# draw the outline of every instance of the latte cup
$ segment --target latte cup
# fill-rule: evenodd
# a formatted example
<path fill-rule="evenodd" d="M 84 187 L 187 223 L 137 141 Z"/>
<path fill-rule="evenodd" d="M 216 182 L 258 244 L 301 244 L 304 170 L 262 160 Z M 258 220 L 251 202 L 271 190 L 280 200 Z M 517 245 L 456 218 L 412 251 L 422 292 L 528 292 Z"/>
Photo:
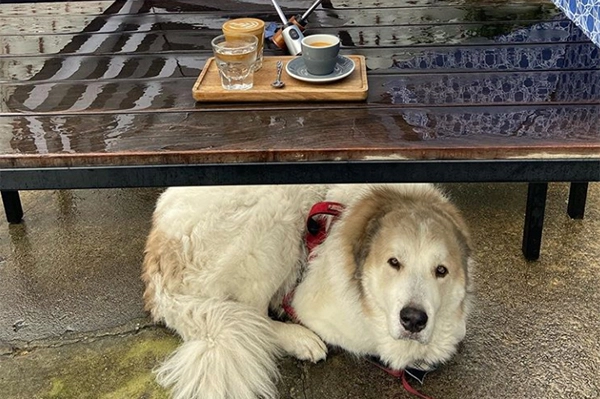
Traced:
<path fill-rule="evenodd" d="M 234 39 L 242 35 L 248 34 L 256 36 L 258 40 L 257 58 L 253 69 L 256 71 L 261 68 L 263 60 L 263 49 L 265 29 L 265 22 L 256 18 L 237 18 L 226 21 L 222 26 L 222 31 L 224 36 L 229 39 Z"/>
<path fill-rule="evenodd" d="M 337 36 L 326 34 L 316 34 L 305 37 L 301 42 L 302 52 L 302 57 L 307 68 L 307 72 L 313 75 L 326 75 L 330 74 L 334 71 L 339 53 L 340 47 L 340 40 Z"/>

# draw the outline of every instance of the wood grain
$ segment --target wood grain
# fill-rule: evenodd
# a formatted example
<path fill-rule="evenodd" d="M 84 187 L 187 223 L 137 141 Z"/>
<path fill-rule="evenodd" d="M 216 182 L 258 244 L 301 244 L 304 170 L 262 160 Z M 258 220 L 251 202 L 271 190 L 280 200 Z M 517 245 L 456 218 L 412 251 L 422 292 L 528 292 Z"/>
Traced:
<path fill-rule="evenodd" d="M 115 165 L 148 165 L 164 163 L 212 163 L 269 161 L 354 160 L 391 158 L 404 159 L 487 159 L 565 157 L 596 158 L 600 157 L 600 141 L 597 136 L 600 117 L 597 106 L 538 106 L 500 107 L 390 108 L 364 108 L 357 102 L 354 108 L 341 102 L 338 107 L 296 107 L 288 109 L 238 107 L 235 111 L 227 108 L 186 112 L 49 116 L 0 117 L 0 131 L 12 130 L 13 134 L 0 136 L 0 167 Z M 516 118 L 519 112 L 526 124 L 515 124 L 511 129 L 493 122 Z M 541 115 L 556 115 L 553 119 L 538 125 L 530 123 Z M 467 120 L 477 121 L 483 117 L 490 119 L 490 125 L 479 126 Z"/>
<path fill-rule="evenodd" d="M 9 28 L 0 32 L 3 48 L 0 60 L 0 172 L 12 168 L 116 165 L 123 166 L 170 164 L 401 159 L 425 160 L 490 159 L 567 157 L 596 159 L 600 158 L 600 52 L 547 0 L 416 0 L 399 4 L 397 0 L 326 0 L 310 19 L 306 34 L 324 31 L 341 36 L 343 55 L 364 56 L 368 85 L 367 101 L 305 101 L 324 89 L 315 85 L 308 97 L 285 99 L 286 91 L 276 93 L 269 86 L 260 96 L 268 102 L 196 103 L 190 92 L 211 52 L 210 42 L 226 19 L 245 15 L 278 22 L 270 2 L 203 0 L 146 1 L 134 2 L 138 8 L 119 13 L 124 1 L 117 1 L 101 15 L 68 15 L 87 24 L 81 31 L 65 24 L 54 26 L 43 4 L 3 14 Z M 306 9 L 313 0 L 281 0 L 286 16 Z M 270 57 L 283 56 L 283 52 L 268 42 L 264 53 Z M 263 72 L 269 76 L 256 86 L 270 84 L 276 74 L 267 65 Z M 284 75 L 288 88 L 301 84 Z M 36 6 L 40 13 L 28 12 Z"/>

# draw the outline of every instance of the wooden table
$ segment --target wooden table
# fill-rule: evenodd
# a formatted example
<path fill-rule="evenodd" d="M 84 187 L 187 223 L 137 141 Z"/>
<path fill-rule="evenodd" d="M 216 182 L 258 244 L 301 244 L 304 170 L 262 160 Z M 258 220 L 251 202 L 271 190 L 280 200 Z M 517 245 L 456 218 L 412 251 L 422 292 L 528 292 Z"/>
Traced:
<path fill-rule="evenodd" d="M 190 90 L 211 52 L 210 41 L 229 17 L 254 16 L 269 22 L 279 22 L 269 0 L 141 1 L 116 1 L 106 9 L 101 2 L 60 3 L 58 14 L 46 5 L 0 5 L 0 94 L 0 187 L 9 222 L 20 222 L 22 215 L 18 190 L 169 186 L 178 185 L 378 182 L 530 182 L 523 250 L 529 260 L 539 256 L 547 182 L 573 181 L 569 209 L 572 217 L 583 217 L 587 182 L 600 180 L 600 51 L 548 1 L 458 0 L 326 0 L 311 17 L 306 34 L 331 33 L 341 37 L 343 54 L 365 55 L 368 67 L 369 95 L 366 102 L 195 104 Z M 312 1 L 280 1 L 287 16 L 304 11 Z M 265 55 L 284 55 L 282 51 L 269 44 Z"/>

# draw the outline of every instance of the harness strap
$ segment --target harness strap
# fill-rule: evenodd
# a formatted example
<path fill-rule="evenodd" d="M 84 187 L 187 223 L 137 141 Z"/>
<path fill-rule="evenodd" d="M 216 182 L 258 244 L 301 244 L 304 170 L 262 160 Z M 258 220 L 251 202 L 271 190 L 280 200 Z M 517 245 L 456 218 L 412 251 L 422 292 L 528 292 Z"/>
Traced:
<path fill-rule="evenodd" d="M 375 365 L 386 372 L 394 377 L 401 379 L 402 384 L 405 390 L 409 393 L 419 398 L 424 399 L 432 399 L 432 398 L 423 394 L 413 387 L 411 386 L 406 377 L 408 373 L 404 369 L 396 370 L 388 368 L 379 362 L 370 357 L 366 357 L 366 360 Z"/>
<path fill-rule="evenodd" d="M 336 202 L 323 201 L 313 205 L 309 212 L 307 219 L 306 225 L 305 244 L 310 258 L 314 249 L 324 241 L 327 235 L 331 221 L 338 219 L 345 207 L 341 204 Z M 284 311 L 293 321 L 298 322 L 297 314 L 291 304 L 295 293 L 295 288 L 285 295 L 282 301 L 282 307 Z M 320 216 L 327 216 L 333 216 L 332 220 Z"/>
<path fill-rule="evenodd" d="M 324 241 L 327 236 L 331 222 L 339 217 L 344 209 L 343 205 L 336 202 L 325 201 L 314 204 L 312 207 L 307 218 L 305 241 L 310 257 L 313 250 Z M 328 218 L 319 217 L 318 216 L 326 215 L 333 216 L 333 220 L 328 220 Z"/>
<path fill-rule="evenodd" d="M 402 384 L 405 390 L 411 394 L 418 397 L 422 399 L 433 399 L 423 394 L 411 386 L 409 382 L 408 382 L 406 378 L 406 374 L 407 374 L 405 370 L 400 370 Z"/>

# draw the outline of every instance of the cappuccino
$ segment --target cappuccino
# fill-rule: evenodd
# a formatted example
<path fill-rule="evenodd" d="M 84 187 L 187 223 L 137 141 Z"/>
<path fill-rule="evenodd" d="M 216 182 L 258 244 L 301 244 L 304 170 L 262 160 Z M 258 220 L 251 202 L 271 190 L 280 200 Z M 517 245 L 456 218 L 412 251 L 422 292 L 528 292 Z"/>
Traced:
<path fill-rule="evenodd" d="M 262 65 L 265 23 L 261 20 L 256 18 L 237 18 L 225 22 L 222 27 L 223 34 L 228 38 L 234 38 L 242 34 L 248 34 L 256 36 L 258 40 L 258 44 L 256 61 L 254 66 L 254 70 L 260 69 Z"/>

